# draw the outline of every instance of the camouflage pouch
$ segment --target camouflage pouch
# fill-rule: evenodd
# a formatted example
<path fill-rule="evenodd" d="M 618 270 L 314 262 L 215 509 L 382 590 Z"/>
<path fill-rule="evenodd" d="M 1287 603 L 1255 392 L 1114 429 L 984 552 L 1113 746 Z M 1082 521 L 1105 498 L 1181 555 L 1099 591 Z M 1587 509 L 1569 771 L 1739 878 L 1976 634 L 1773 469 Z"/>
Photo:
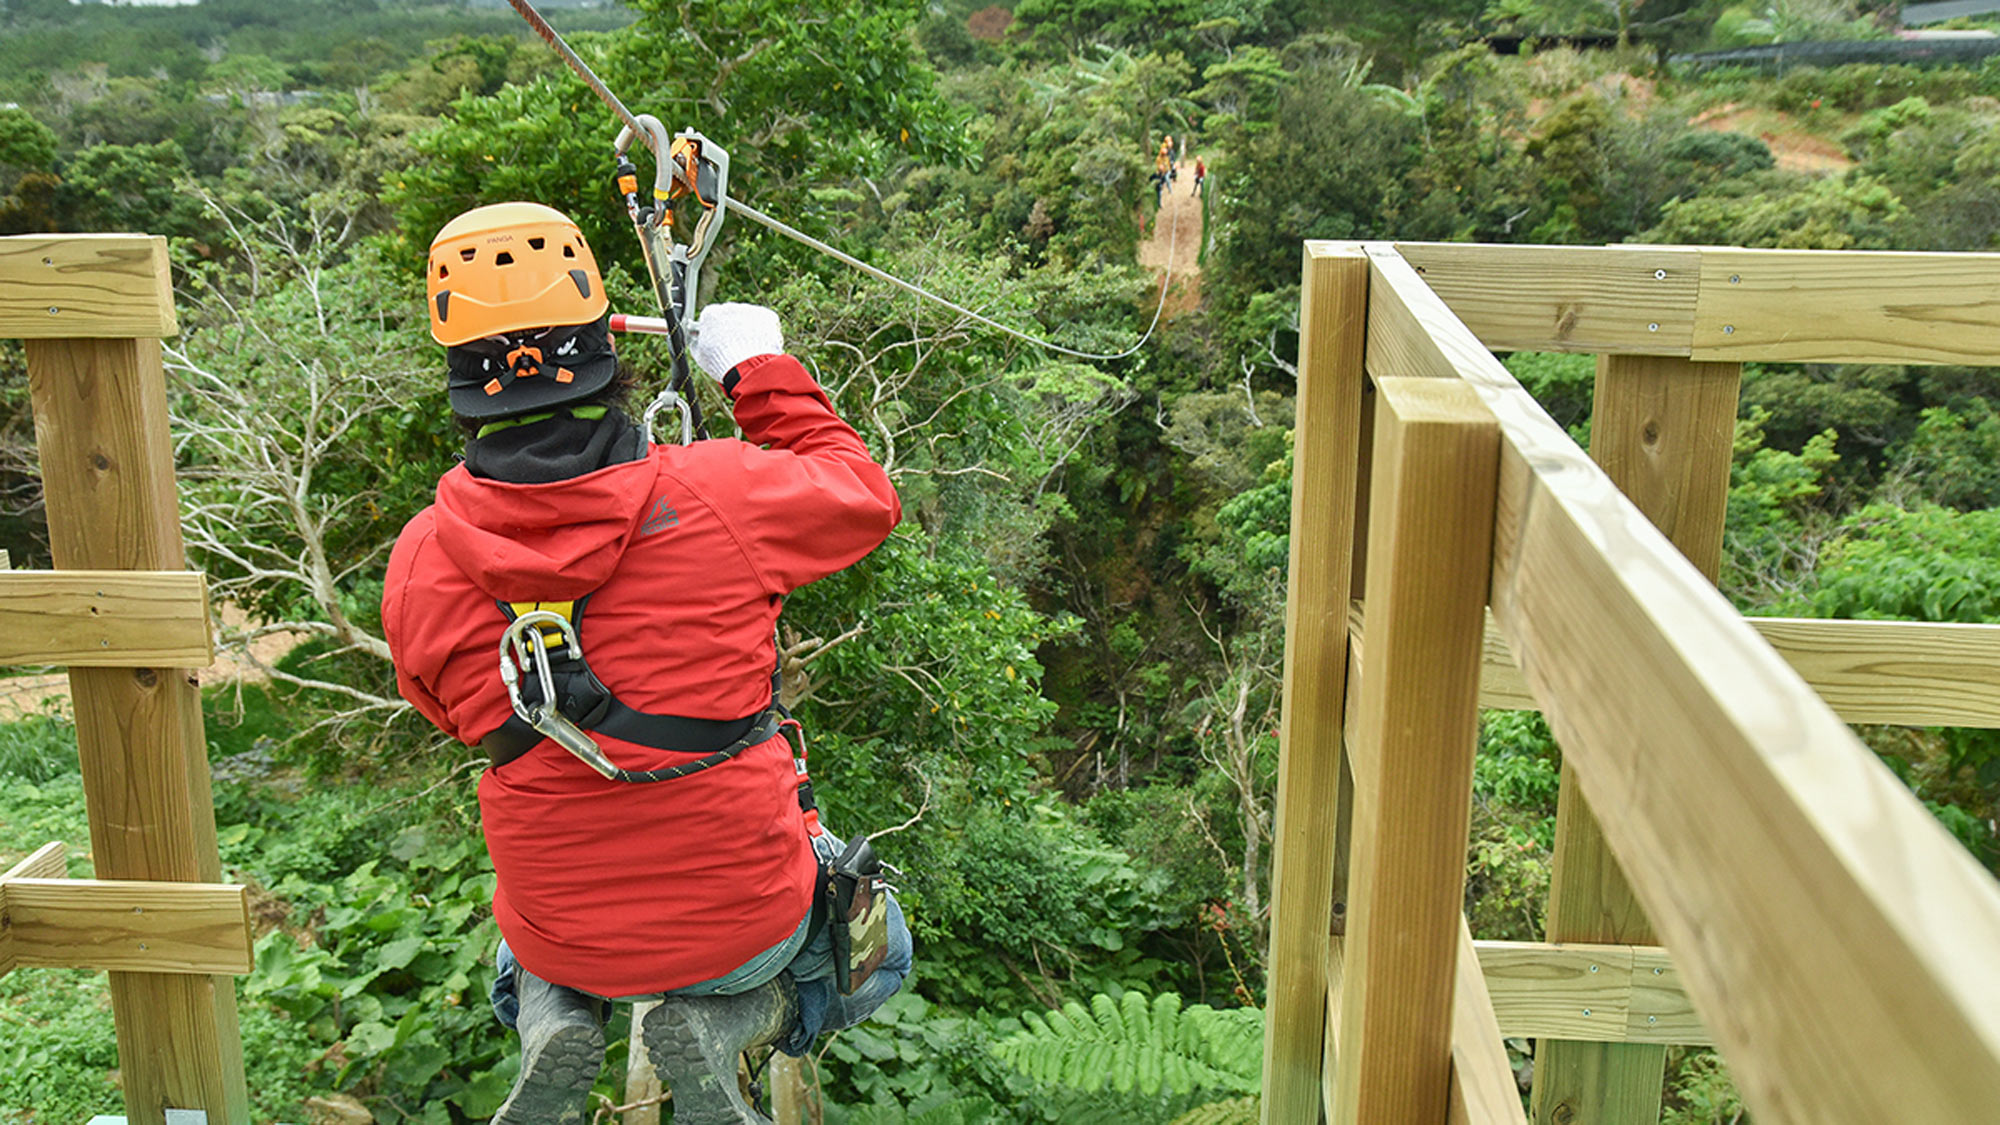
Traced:
<path fill-rule="evenodd" d="M 832 864 L 826 886 L 829 912 L 828 921 L 833 950 L 836 984 L 843 995 L 852 994 L 885 959 L 888 951 L 888 888 L 883 876 L 883 866 L 865 835 L 859 835 L 850 840 L 844 852 Z"/>

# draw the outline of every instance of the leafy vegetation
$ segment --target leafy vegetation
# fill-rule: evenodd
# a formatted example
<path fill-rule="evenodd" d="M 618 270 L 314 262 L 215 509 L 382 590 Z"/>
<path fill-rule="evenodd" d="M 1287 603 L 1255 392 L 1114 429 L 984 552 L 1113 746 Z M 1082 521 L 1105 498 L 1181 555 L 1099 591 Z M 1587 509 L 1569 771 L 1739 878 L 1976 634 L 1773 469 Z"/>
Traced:
<path fill-rule="evenodd" d="M 829 1123 L 1254 1121 L 1291 490 L 1299 245 L 1304 238 L 1695 242 L 1810 248 L 1994 250 L 2000 234 L 2000 64 L 1690 71 L 1665 60 L 1682 49 L 1883 34 L 1881 4 L 1562 0 L 1022 0 L 1014 5 L 634 0 L 553 17 L 631 108 L 705 131 L 732 152 L 732 190 L 760 209 L 1006 322 L 1087 351 L 1122 351 L 1152 317 L 1155 279 L 1133 263 L 1154 219 L 1151 154 L 1169 133 L 1208 163 L 1200 278 L 1130 359 L 1085 363 L 1038 353 L 734 219 L 709 263 L 716 293 L 778 307 L 791 341 L 893 475 L 909 517 L 882 550 L 790 599 L 781 640 L 827 818 L 842 832 L 883 826 L 919 942 L 917 977 L 877 1020 L 826 1045 L 817 1072 Z M 414 0 L 211 0 L 178 9 L 0 0 L 0 232 L 141 229 L 170 237 L 183 333 L 167 344 L 189 544 L 217 591 L 249 616 L 224 639 L 241 652 L 270 629 L 305 638 L 255 686 L 207 700 L 223 861 L 257 901 L 257 967 L 238 992 L 260 1122 L 355 1105 L 382 1122 L 481 1120 L 500 1100 L 517 1060 L 483 1005 L 494 934 L 467 749 L 442 744 L 395 699 L 376 618 L 384 551 L 456 449 L 411 262 L 443 219 L 474 202 L 535 197 L 575 212 L 604 263 L 614 304 L 643 311 L 640 261 L 609 178 L 610 115 L 508 11 Z M 1983 368 L 1749 365 L 1736 435 L 1721 586 L 1746 613 L 2000 622 L 2000 379 Z M 1481 722 L 1466 908 L 1482 937 L 1541 936 L 1560 752 L 1538 716 L 1494 712 Z M 0 983 L 0 1111 L 77 1121 L 115 1104 L 115 1050 L 100 978 L 21 972 Z M 2000 870 L 2000 739 L 1990 732 L 1867 728 L 1861 734 L 1982 863 Z M 88 872 L 80 781 L 63 719 L 0 723 L 0 842 L 70 841 L 74 873 Z M 46 561 L 23 378 L 0 381 L 0 540 L 18 562 Z M 1588 357 L 1520 353 L 1506 365 L 1584 443 L 1595 371 Z M 1674 1123 L 1734 1121 L 1743 1107 L 1711 1053 L 1675 1052 L 1668 1103 Z M 651 377 L 662 368 L 658 342 L 629 338 L 621 353 Z M 1517 57 L 1490 51 L 1486 34 L 1522 41 Z"/>

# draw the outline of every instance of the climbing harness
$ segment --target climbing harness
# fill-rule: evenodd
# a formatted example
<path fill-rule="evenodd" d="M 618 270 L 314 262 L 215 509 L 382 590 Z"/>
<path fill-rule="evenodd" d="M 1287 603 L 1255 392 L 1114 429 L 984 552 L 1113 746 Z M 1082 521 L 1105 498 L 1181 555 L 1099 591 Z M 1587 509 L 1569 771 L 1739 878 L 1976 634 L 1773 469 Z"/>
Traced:
<path fill-rule="evenodd" d="M 796 795 L 810 839 L 828 835 L 819 818 L 802 727 L 779 702 L 780 672 L 773 669 L 771 703 L 759 714 L 735 721 L 715 721 L 637 711 L 617 700 L 584 660 L 579 627 L 587 597 L 570 602 L 497 603 L 510 620 L 499 643 L 499 672 L 515 715 L 481 742 L 498 770 L 548 739 L 609 780 L 631 783 L 667 782 L 717 767 L 776 735 L 783 735 L 793 758 Z M 876 855 L 867 835 L 857 835 L 835 856 L 821 855 L 809 932 L 829 927 L 837 986 L 849 995 L 887 958 L 888 867 Z M 618 767 L 593 737 L 593 731 L 652 748 L 702 754 L 701 758 L 672 767 L 640 771 Z"/>
<path fill-rule="evenodd" d="M 774 670 L 772 702 L 760 713 L 735 720 L 710 720 L 638 711 L 618 701 L 585 661 L 578 629 L 587 597 L 573 602 L 498 603 L 510 621 L 499 642 L 499 673 L 515 715 L 481 741 L 496 769 L 522 756 L 546 737 L 608 779 L 636 783 L 669 781 L 713 768 L 768 740 L 792 720 L 778 701 L 778 673 Z M 696 760 L 667 768 L 637 771 L 616 766 L 592 736 L 593 732 L 650 748 L 703 755 Z M 805 776 L 802 757 L 796 769 L 802 780 Z"/>
<path fill-rule="evenodd" d="M 633 189 L 625 195 L 635 222 L 640 224 L 635 175 L 625 154 L 632 139 L 642 139 L 656 160 L 655 198 L 659 202 L 649 223 L 641 224 L 641 242 L 665 314 L 666 328 L 675 358 L 675 383 L 646 413 L 674 405 L 670 396 L 683 396 L 690 386 L 685 377 L 685 318 L 679 305 L 698 287 L 699 254 L 692 256 L 680 282 L 685 295 L 676 296 L 672 269 L 664 280 L 655 263 L 657 233 L 645 233 L 666 223 L 659 213 L 668 209 L 661 191 L 691 193 L 705 214 L 691 236 L 712 243 L 724 212 L 734 212 L 859 271 L 1028 344 L 1085 361 L 1113 361 L 1134 355 L 1146 344 L 1161 320 L 1172 275 L 1172 248 L 1162 277 L 1156 310 L 1144 334 L 1132 346 L 1116 353 L 1096 353 L 1070 348 L 1001 323 L 867 263 L 759 211 L 726 193 L 727 155 L 718 147 L 690 129 L 670 139 L 656 118 L 631 113 L 528 0 L 509 0 L 510 5 L 624 124 L 614 145 L 618 159 L 621 191 L 629 173 Z M 682 408 L 693 413 L 691 432 L 707 436 L 689 397 Z M 682 139 L 694 142 L 690 159 L 683 159 Z M 721 153 L 714 162 L 720 174 L 709 172 L 709 160 Z M 1173 234 L 1177 240 L 1178 213 Z M 704 186 L 704 172 L 712 177 Z"/>

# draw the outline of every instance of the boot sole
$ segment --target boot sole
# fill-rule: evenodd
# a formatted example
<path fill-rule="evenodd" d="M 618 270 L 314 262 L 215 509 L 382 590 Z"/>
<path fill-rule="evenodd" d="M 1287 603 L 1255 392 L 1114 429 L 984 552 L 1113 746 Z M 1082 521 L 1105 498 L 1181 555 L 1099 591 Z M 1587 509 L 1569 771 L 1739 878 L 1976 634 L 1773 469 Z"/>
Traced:
<path fill-rule="evenodd" d="M 492 1119 L 493 1125 L 579 1125 L 586 1120 L 587 1098 L 603 1062 L 604 1048 L 600 1035 L 591 1027 L 569 1026 L 557 1029 L 532 1060 L 524 1060 L 523 1067 L 532 1080 L 520 1083 Z"/>
<path fill-rule="evenodd" d="M 702 1030 L 696 1023 L 700 1018 L 688 1003 L 667 1000 L 647 1014 L 641 1034 L 659 1079 L 671 1092 L 674 1125 L 770 1125 L 770 1120 L 751 1107 L 743 1098 L 737 1084 L 734 1052 L 723 1058 L 711 1059 L 702 1047 Z"/>

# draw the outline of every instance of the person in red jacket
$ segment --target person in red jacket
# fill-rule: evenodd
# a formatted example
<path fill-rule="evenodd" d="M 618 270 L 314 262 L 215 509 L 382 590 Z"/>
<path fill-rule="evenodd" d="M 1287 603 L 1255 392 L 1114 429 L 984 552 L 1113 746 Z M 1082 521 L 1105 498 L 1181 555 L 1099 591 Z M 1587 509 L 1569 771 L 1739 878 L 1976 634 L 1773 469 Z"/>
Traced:
<path fill-rule="evenodd" d="M 814 926 L 821 858 L 833 851 L 830 838 L 809 834 L 789 743 L 776 728 L 774 627 L 786 594 L 863 558 L 897 526 L 901 506 L 888 477 L 802 365 L 785 353 L 777 314 L 754 305 L 713 304 L 694 326 L 693 357 L 730 398 L 743 438 L 653 446 L 627 413 L 600 274 L 578 228 L 561 212 L 533 203 L 476 208 L 447 224 L 432 243 L 426 278 L 434 338 L 447 347 L 449 405 L 470 435 L 465 454 L 398 538 L 388 569 L 382 616 L 402 695 L 443 732 L 495 755 L 479 786 L 482 825 L 497 877 L 493 908 L 503 938 L 494 1008 L 522 1039 L 522 1072 L 496 1122 L 580 1122 L 601 1061 L 609 999 L 667 997 L 647 1015 L 640 1034 L 684 1125 L 765 1121 L 737 1092 L 736 1056 L 764 1043 L 801 1055 L 820 1031 L 858 1023 L 898 988 L 910 965 L 909 932 L 890 898 L 886 961 L 848 995 L 835 986 L 829 925 Z M 580 655 L 552 640 L 551 688 L 528 660 L 518 707 L 495 662 L 513 618 L 541 610 L 567 618 Z M 626 775 L 608 776 L 544 734 L 551 709 Z"/>

